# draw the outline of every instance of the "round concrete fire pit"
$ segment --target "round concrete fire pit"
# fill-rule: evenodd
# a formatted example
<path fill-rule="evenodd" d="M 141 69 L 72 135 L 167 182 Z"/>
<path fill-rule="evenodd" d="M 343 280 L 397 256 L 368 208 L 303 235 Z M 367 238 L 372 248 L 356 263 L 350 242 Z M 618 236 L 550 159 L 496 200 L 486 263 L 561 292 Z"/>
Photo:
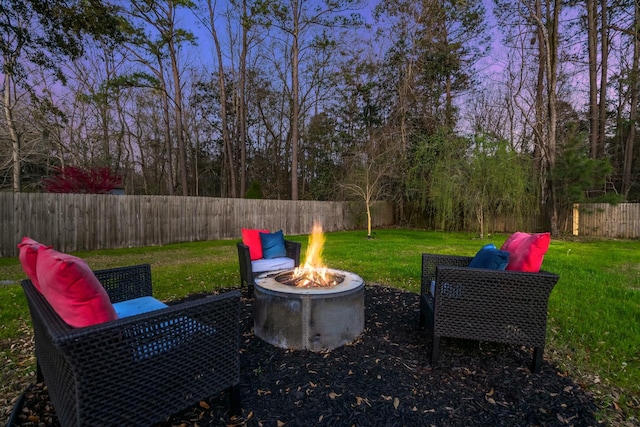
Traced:
<path fill-rule="evenodd" d="M 297 350 L 307 349 L 315 352 L 334 349 L 352 341 L 360 335 L 364 328 L 364 282 L 358 275 L 345 271 L 329 269 L 329 273 L 343 278 L 340 284 L 329 287 L 297 287 L 281 283 L 275 278 L 283 271 L 265 273 L 257 277 L 255 283 L 254 320 L 254 333 L 263 340 L 278 347 Z"/>

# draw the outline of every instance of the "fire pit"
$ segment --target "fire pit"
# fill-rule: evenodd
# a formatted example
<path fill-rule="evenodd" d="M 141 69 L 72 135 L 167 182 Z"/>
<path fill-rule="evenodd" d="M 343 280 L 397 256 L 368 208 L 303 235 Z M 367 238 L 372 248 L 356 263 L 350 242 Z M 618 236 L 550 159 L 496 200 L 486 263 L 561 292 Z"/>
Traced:
<path fill-rule="evenodd" d="M 263 340 L 278 347 L 297 350 L 310 350 L 315 352 L 334 349 L 352 341 L 360 335 L 364 328 L 364 281 L 354 273 L 333 269 L 326 269 L 327 280 L 324 284 L 306 283 L 291 270 L 265 273 L 255 279 L 254 333 Z"/>
<path fill-rule="evenodd" d="M 330 350 L 350 342 L 360 335 L 364 328 L 364 284 L 362 279 L 354 273 L 326 268 L 322 262 L 322 253 L 324 242 L 324 237 L 320 223 L 314 225 L 307 250 L 305 264 L 297 269 L 264 273 L 255 279 L 254 324 L 254 333 L 263 340 L 281 348 L 317 351 Z"/>

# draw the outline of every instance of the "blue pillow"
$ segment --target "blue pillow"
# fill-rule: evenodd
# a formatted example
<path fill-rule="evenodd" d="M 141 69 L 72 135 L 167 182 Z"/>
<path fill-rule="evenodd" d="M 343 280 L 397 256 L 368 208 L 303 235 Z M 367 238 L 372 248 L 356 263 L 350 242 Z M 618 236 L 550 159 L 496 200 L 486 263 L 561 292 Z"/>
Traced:
<path fill-rule="evenodd" d="M 283 231 L 282 230 L 272 233 L 266 233 L 260 232 L 260 238 L 262 246 L 263 258 L 268 259 L 282 257 L 286 257 L 286 249 L 285 247 Z"/>
<path fill-rule="evenodd" d="M 468 267 L 477 268 L 492 269 L 501 270 L 505 270 L 509 260 L 509 252 L 504 251 L 497 249 L 493 242 L 482 247 L 471 261 Z"/>

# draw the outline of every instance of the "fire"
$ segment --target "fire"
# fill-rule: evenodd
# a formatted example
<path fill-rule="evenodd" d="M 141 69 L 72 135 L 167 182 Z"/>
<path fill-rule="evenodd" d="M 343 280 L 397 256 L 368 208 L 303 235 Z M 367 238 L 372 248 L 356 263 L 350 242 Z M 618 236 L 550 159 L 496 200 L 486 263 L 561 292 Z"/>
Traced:
<path fill-rule="evenodd" d="M 315 222 L 313 226 L 308 245 L 304 264 L 294 270 L 293 275 L 297 286 L 302 287 L 327 287 L 336 285 L 337 281 L 329 274 L 328 269 L 322 262 L 322 255 L 325 239 L 321 223 Z"/>

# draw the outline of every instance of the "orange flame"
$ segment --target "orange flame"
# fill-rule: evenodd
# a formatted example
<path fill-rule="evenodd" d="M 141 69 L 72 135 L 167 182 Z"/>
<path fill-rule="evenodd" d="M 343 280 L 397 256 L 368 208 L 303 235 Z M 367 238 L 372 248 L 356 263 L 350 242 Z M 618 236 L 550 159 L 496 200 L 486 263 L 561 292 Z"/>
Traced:
<path fill-rule="evenodd" d="M 304 279 L 299 281 L 297 286 L 302 287 L 309 287 L 320 286 L 324 287 L 333 286 L 337 283 L 329 278 L 327 267 L 322 263 L 322 255 L 325 239 L 321 223 L 315 222 L 313 226 L 308 245 L 304 264 L 294 270 L 294 277 L 299 278 L 303 277 Z"/>

